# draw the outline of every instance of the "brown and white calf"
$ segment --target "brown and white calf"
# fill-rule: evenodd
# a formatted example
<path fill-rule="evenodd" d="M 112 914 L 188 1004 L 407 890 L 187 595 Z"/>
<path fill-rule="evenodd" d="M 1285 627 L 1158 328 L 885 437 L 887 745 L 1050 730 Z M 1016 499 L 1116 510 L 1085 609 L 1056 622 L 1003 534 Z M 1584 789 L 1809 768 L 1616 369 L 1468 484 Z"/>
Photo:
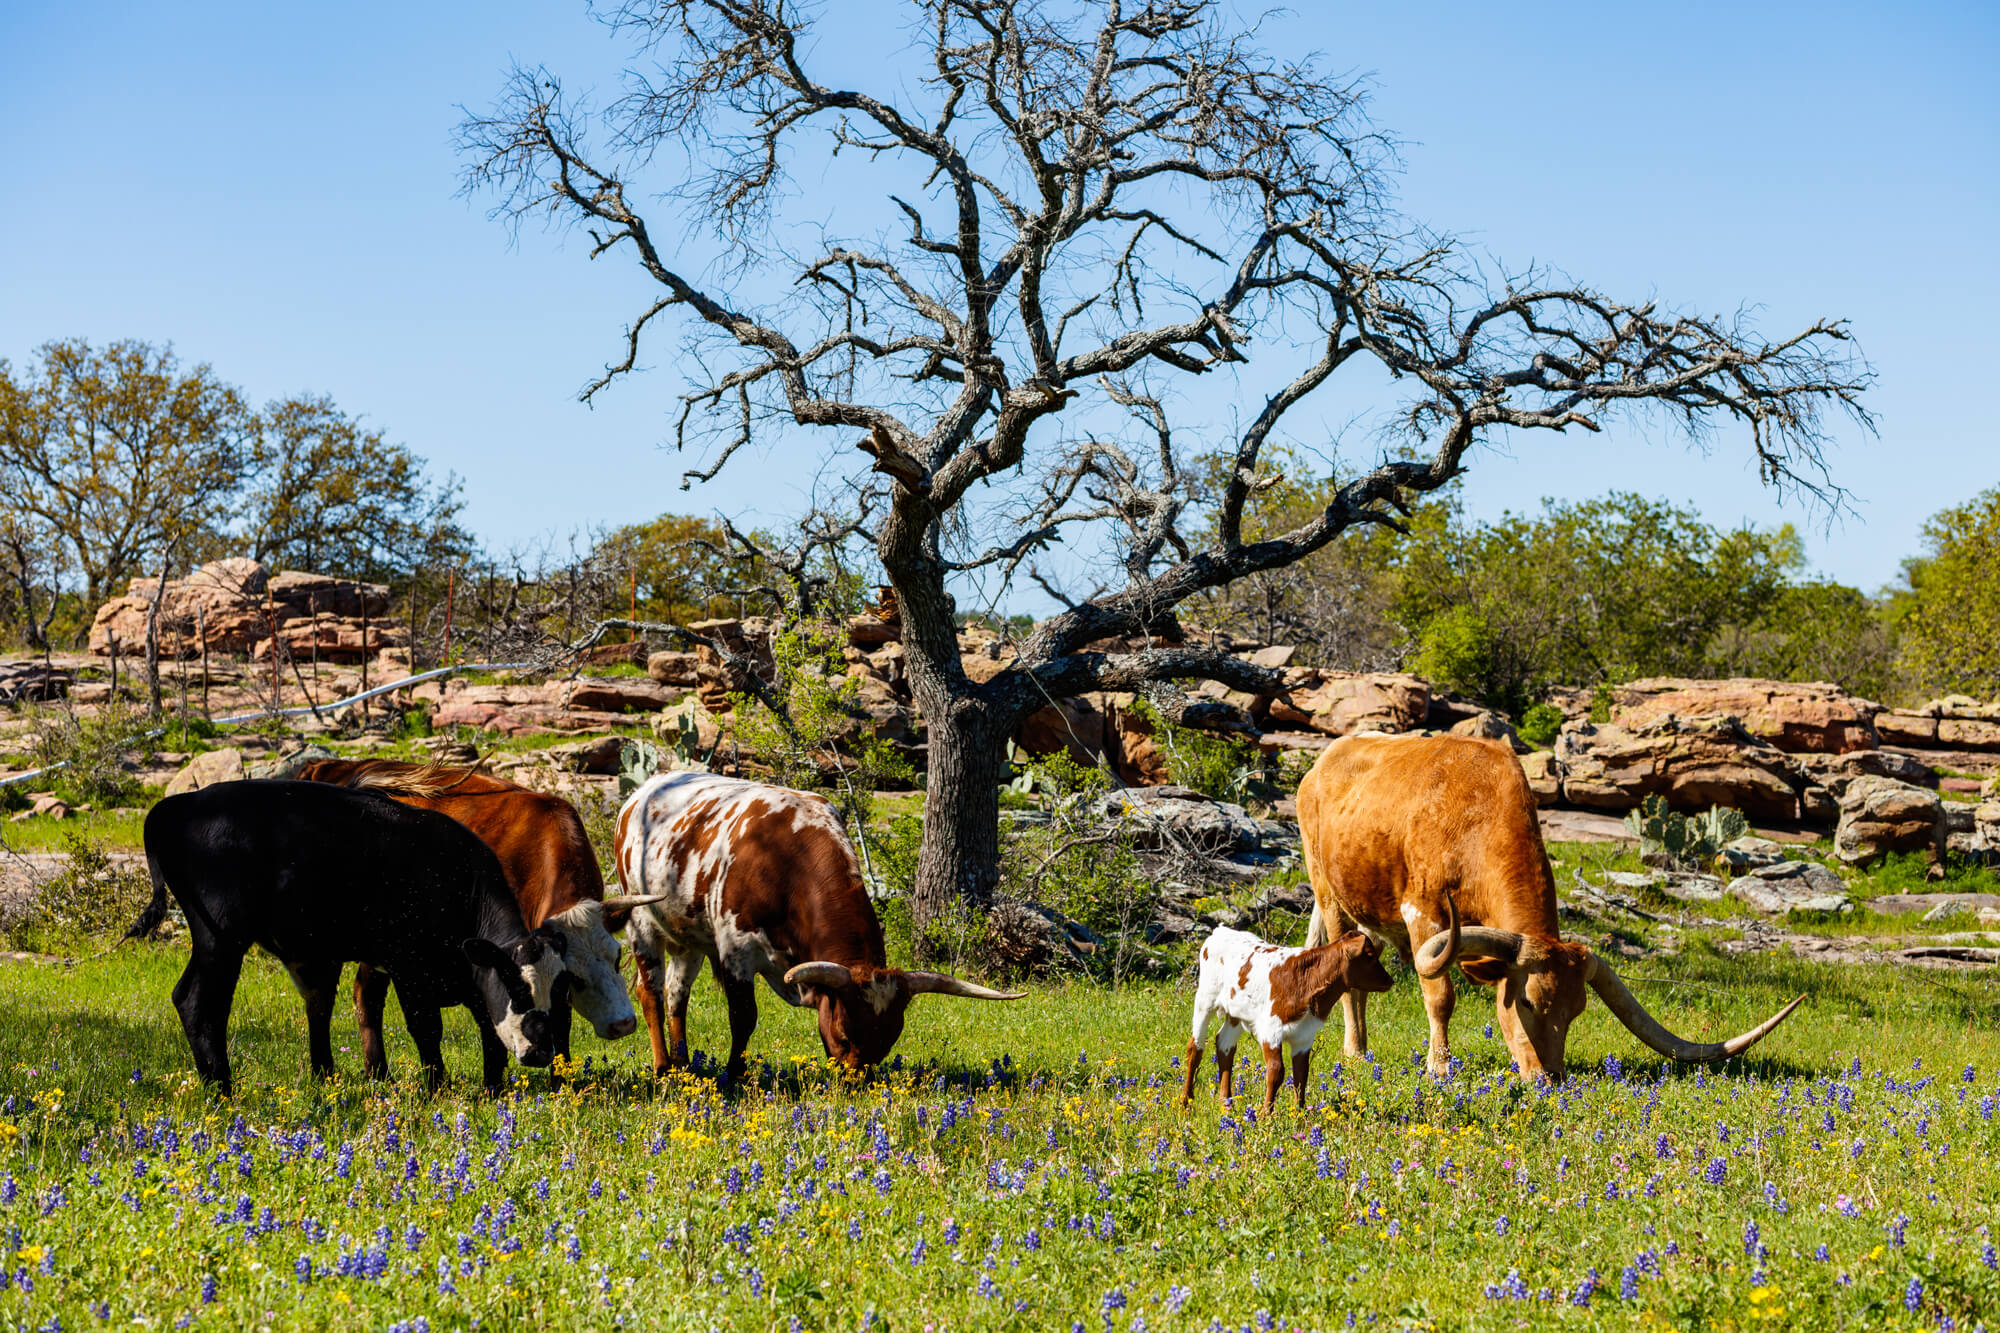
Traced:
<path fill-rule="evenodd" d="M 1303 1109 L 1310 1068 L 1312 1044 L 1336 1003 L 1344 994 L 1388 991 L 1392 983 L 1373 940 L 1351 931 L 1329 944 L 1307 949 L 1272 945 L 1247 932 L 1219 926 L 1202 946 L 1183 1094 L 1183 1107 L 1191 1101 L 1204 1037 L 1213 1018 L 1222 1017 L 1214 1042 L 1224 1099 L 1232 1098 L 1235 1046 L 1246 1027 L 1261 1046 L 1266 1074 L 1264 1112 L 1270 1114 L 1284 1075 L 1283 1049 L 1290 1046 L 1295 1093 Z"/>
<path fill-rule="evenodd" d="M 993 1000 L 1021 998 L 938 973 L 888 967 L 881 926 L 835 806 L 817 795 L 705 773 L 675 772 L 655 776 L 630 795 L 617 816 L 616 865 L 627 892 L 654 900 L 632 912 L 629 936 L 637 967 L 639 999 L 658 1071 L 686 1062 L 685 1016 L 693 981 L 705 958 L 726 996 L 731 1033 L 728 1075 L 732 1082 L 743 1075 L 745 1051 L 756 1022 L 755 981 L 760 975 L 787 1004 L 817 1008 L 819 1033 L 828 1056 L 853 1068 L 881 1061 L 899 1037 L 910 1000 L 925 992 Z"/>

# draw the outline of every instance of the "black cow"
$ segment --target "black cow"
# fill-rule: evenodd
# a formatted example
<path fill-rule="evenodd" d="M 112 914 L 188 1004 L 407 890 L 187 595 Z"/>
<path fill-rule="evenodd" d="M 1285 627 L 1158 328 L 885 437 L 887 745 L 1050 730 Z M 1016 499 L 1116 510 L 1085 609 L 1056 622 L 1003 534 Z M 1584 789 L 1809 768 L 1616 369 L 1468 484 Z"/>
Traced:
<path fill-rule="evenodd" d="M 548 1005 L 562 971 L 562 938 L 553 931 L 529 933 L 495 854 L 457 821 L 368 792 L 299 781 L 247 781 L 222 784 L 161 800 L 146 816 L 144 838 L 153 887 L 152 900 L 127 937 L 148 935 L 164 917 L 169 888 L 184 909 L 194 953 L 173 994 L 199 1073 L 227 1095 L 232 1088 L 225 1033 L 243 956 L 257 944 L 284 963 L 307 1004 L 311 1062 L 316 1075 L 331 1075 L 330 1019 L 344 963 L 365 962 L 394 980 L 409 1031 L 431 1083 L 443 1079 L 441 1008 L 464 1004 L 480 1026 L 486 1087 L 500 1087 L 509 1048 L 524 1065 L 548 1065 L 554 1055 Z"/>

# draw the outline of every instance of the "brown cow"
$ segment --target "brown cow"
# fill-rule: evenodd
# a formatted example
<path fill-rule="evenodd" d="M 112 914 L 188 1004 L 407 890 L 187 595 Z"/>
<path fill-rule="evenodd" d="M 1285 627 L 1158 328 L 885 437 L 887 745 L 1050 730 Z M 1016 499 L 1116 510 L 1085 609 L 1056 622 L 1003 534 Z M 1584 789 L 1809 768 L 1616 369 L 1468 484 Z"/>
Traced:
<path fill-rule="evenodd" d="M 1593 990 L 1618 1019 L 1651 1048 L 1675 1060 L 1708 1061 L 1735 1055 L 1761 1039 L 1802 1002 L 1802 996 L 1750 1031 L 1720 1043 L 1689 1042 L 1664 1029 L 1589 946 L 1560 939 L 1554 878 L 1525 776 L 1509 745 L 1463 737 L 1360 735 L 1330 744 L 1301 784 L 1297 799 L 1302 839 L 1316 902 L 1308 943 L 1321 941 L 1329 924 L 1344 916 L 1379 941 L 1396 944 L 1419 975 L 1430 1023 L 1429 1071 L 1443 1077 L 1450 1061 L 1448 1027 L 1455 996 L 1446 971 L 1455 960 L 1470 980 L 1496 987 L 1497 1022 L 1522 1075 L 1562 1079 L 1566 1032 Z M 1348 1055 L 1367 1051 L 1366 995 L 1352 990 L 1342 998 Z"/>
<path fill-rule="evenodd" d="M 888 967 L 882 930 L 839 816 L 830 802 L 817 795 L 705 773 L 677 772 L 654 776 L 631 795 L 618 813 L 616 865 L 623 886 L 643 891 L 651 905 L 632 913 L 631 930 L 641 1007 L 651 1039 L 656 1071 L 686 1061 L 685 1014 L 693 981 L 705 957 L 726 996 L 731 1032 L 728 1076 L 733 1083 L 745 1070 L 743 1055 L 756 1022 L 755 980 L 760 975 L 787 1004 L 816 1006 L 820 1036 L 828 1056 L 853 1068 L 881 1061 L 901 1034 L 906 1008 L 917 994 L 932 993 L 993 1000 L 1021 999 L 943 974 Z"/>
<path fill-rule="evenodd" d="M 500 780 L 475 769 L 379 760 L 309 762 L 300 772 L 300 779 L 376 791 L 412 806 L 441 812 L 468 828 L 496 853 L 529 930 L 548 924 L 564 935 L 569 986 L 551 1008 L 556 1054 L 570 1056 L 570 1006 L 581 1012 L 605 1041 L 631 1035 L 638 1026 L 618 966 L 622 947 L 611 932 L 622 928 L 631 910 L 645 899 L 605 899 L 602 875 L 578 814 L 566 800 Z M 366 1071 L 377 1078 L 388 1075 L 381 1020 L 390 979 L 363 964 L 356 973 L 354 997 Z"/>

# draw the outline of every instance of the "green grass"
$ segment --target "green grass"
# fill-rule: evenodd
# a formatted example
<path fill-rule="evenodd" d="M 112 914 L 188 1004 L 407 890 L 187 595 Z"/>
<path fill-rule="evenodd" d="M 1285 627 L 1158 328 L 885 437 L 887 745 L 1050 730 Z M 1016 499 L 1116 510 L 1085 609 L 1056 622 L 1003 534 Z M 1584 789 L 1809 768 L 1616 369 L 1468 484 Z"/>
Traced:
<path fill-rule="evenodd" d="M 725 1095 L 706 1073 L 653 1080 L 640 1043 L 579 1043 L 588 1068 L 561 1092 L 530 1072 L 498 1103 L 468 1090 L 477 1060 L 466 1016 L 448 1019 L 453 1087 L 427 1099 L 409 1082 L 315 1084 L 306 1076 L 300 1005 L 274 963 L 251 960 L 231 1028 L 240 1095 L 222 1103 L 197 1086 L 167 998 L 184 954 L 151 944 L 65 970 L 0 964 L 0 1232 L 29 1281 L 0 1290 L 0 1327 L 96 1327 L 95 1304 L 116 1324 L 378 1330 L 423 1316 L 430 1327 L 699 1328 L 985 1328 L 1238 1328 L 1265 1312 L 1280 1326 L 1413 1328 L 1813 1326 L 1966 1328 L 2000 1301 L 1988 1229 L 2000 1208 L 2000 995 L 1990 977 L 1818 966 L 1783 957 L 1728 959 L 1700 950 L 1625 967 L 1628 982 L 1676 1029 L 1695 1038 L 1741 1028 L 1796 993 L 1809 1004 L 1745 1061 L 1705 1072 L 1663 1066 L 1594 1005 L 1573 1028 L 1567 1085 L 1536 1089 L 1509 1077 L 1485 992 L 1464 995 L 1453 1030 L 1462 1068 L 1441 1084 L 1411 1066 L 1425 1028 L 1408 978 L 1370 1007 L 1376 1062 L 1340 1061 L 1338 1024 L 1322 1036 L 1310 1105 L 1260 1124 L 1247 1099 L 1222 1108 L 1205 1078 L 1190 1113 L 1177 1108 L 1188 995 L 1168 986 L 1041 988 L 1016 1005 L 920 1000 L 893 1067 L 857 1082 L 823 1069 L 810 1017 L 762 994 L 756 1087 Z M 690 1020 L 693 1043 L 715 1049 L 726 1028 L 706 980 Z M 391 1058 L 407 1073 L 412 1059 L 391 1011 Z M 1586 1306 L 1568 1303 L 1593 1268 L 1600 1281 Z"/>
<path fill-rule="evenodd" d="M 76 834 L 101 843 L 109 850 L 142 851 L 145 810 L 134 807 L 128 810 L 112 811 L 91 811 L 72 815 L 60 820 L 40 816 L 17 822 L 0 823 L 0 846 L 16 852 L 54 852 L 66 850 L 65 841 Z"/>

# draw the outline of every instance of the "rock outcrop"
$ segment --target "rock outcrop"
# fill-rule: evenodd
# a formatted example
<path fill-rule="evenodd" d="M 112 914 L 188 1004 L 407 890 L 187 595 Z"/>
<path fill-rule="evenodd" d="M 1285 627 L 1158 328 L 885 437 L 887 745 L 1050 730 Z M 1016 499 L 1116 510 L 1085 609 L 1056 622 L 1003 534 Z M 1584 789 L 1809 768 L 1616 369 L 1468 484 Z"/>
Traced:
<path fill-rule="evenodd" d="M 1747 733 L 1786 752 L 1838 754 L 1878 748 L 1880 741 L 1873 722 L 1881 706 L 1852 695 L 1836 685 L 1823 682 L 1799 683 L 1750 678 L 1703 680 L 1680 678 L 1646 678 L 1613 688 L 1612 723 L 1635 730 L 1664 719 L 1691 720 L 1723 716 L 1737 717 Z"/>
<path fill-rule="evenodd" d="M 1950 695 L 1907 710 L 1884 711 L 1875 720 L 1882 743 L 1906 748 L 2000 752 L 2000 702 L 1983 702 L 1961 695 Z"/>
<path fill-rule="evenodd" d="M 1590 808 L 1614 811 L 1635 809 L 1647 795 L 1659 795 L 1677 810 L 1697 811 L 1716 806 L 1734 807 L 1754 819 L 1798 819 L 1802 779 L 1789 757 L 1770 743 L 1749 734 L 1733 715 L 1692 718 L 1660 717 L 1632 728 L 1614 724 L 1568 723 L 1558 740 L 1555 755 L 1563 770 L 1561 789 L 1565 801 Z"/>
<path fill-rule="evenodd" d="M 273 577 L 255 560 L 236 556 L 202 565 L 182 580 L 168 580 L 159 601 L 158 644 L 163 658 L 191 658 L 204 652 L 269 660 L 272 651 L 284 651 L 297 660 L 316 656 L 329 662 L 354 662 L 409 643 L 407 630 L 388 618 L 389 600 L 387 587 L 320 574 L 286 570 Z M 132 579 L 127 593 L 104 604 L 95 615 L 88 640 L 93 654 L 110 656 L 114 642 L 120 655 L 143 653 L 153 601 L 160 584 L 153 578 Z"/>

